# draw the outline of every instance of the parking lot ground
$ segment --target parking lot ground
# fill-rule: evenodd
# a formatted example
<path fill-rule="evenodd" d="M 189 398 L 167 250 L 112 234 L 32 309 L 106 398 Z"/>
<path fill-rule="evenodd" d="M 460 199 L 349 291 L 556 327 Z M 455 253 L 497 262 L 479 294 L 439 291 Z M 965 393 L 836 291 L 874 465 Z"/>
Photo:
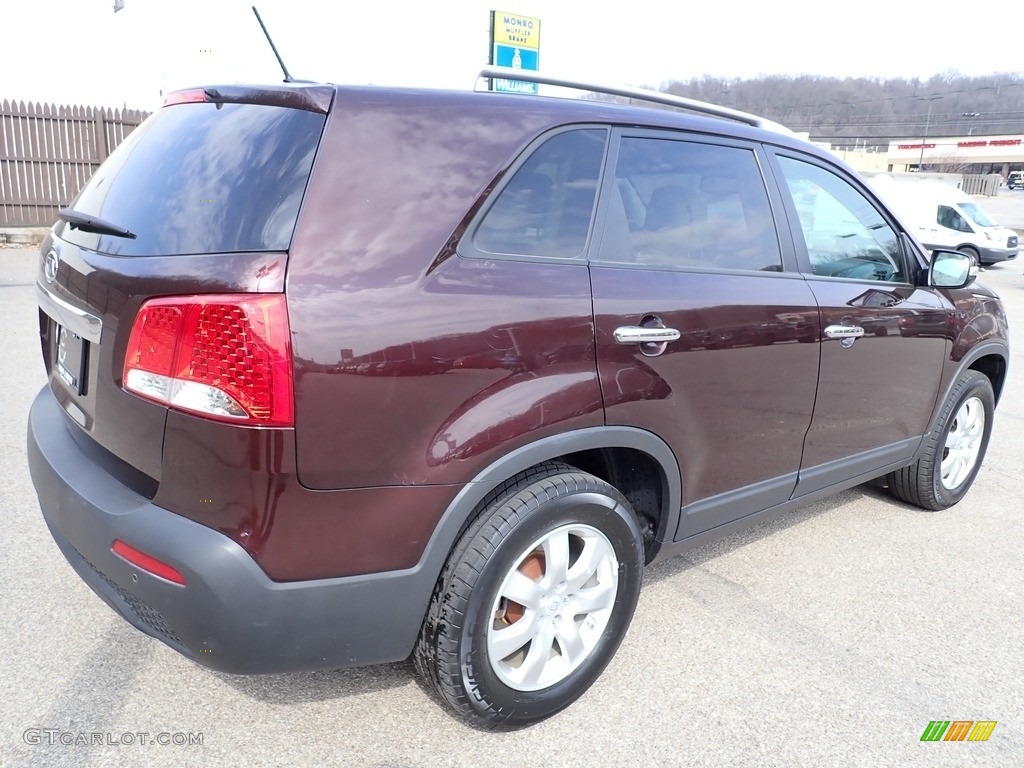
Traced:
<path fill-rule="evenodd" d="M 26 766 L 503 766 L 1024 766 L 1024 471 L 1024 349 L 1017 332 L 1024 327 L 1024 276 L 1020 262 L 988 268 L 981 279 L 1002 294 L 1010 317 L 1013 358 L 985 466 L 967 499 L 946 512 L 927 513 L 894 501 L 879 488 L 860 487 L 649 569 L 635 620 L 618 654 L 596 685 L 566 712 L 527 730 L 501 734 L 478 732 L 455 720 L 420 687 L 408 662 L 351 670 L 244 678 L 209 672 L 133 629 L 91 593 L 63 560 L 42 522 L 25 462 L 25 427 L 29 404 L 44 380 L 37 342 L 33 251 L 0 249 L 0 310 L 6 321 L 0 379 L 0 440 L 5 470 L 0 478 L 0 766 Z M 934 720 L 997 721 L 985 742 L 921 742 L 925 728 Z"/>
<path fill-rule="evenodd" d="M 982 208 L 991 214 L 1000 225 L 1022 232 L 1024 232 L 1024 190 L 1015 190 L 1001 189 L 1000 194 L 994 197 L 983 197 L 979 196 L 974 198 Z"/>

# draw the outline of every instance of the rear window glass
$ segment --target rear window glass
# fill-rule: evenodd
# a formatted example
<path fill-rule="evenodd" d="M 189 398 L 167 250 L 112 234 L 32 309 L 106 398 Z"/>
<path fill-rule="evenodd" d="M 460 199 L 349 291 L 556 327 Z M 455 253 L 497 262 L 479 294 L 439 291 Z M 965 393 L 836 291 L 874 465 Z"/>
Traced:
<path fill-rule="evenodd" d="M 201 103 L 164 107 L 135 130 L 99 168 L 71 207 L 76 212 L 102 219 L 137 234 L 136 239 L 90 233 L 63 225 L 62 237 L 81 246 L 115 255 L 138 256 L 284 250 L 288 247 L 325 119 L 323 114 L 275 106 Z"/>

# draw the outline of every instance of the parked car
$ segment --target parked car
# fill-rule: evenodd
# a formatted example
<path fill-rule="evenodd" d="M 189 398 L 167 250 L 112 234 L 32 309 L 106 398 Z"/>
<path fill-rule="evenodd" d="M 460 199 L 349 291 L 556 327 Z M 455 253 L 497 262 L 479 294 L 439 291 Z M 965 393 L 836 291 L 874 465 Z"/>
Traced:
<path fill-rule="evenodd" d="M 1012 171 L 1008 174 L 1007 185 L 1009 189 L 1019 189 L 1024 188 L 1024 171 Z"/>
<path fill-rule="evenodd" d="M 948 184 L 932 180 L 894 181 L 889 175 L 878 175 L 868 181 L 912 230 L 919 240 L 927 249 L 946 248 L 958 250 L 971 256 L 979 263 L 985 265 L 1015 259 L 1019 252 L 1019 238 L 1015 231 L 1002 226 L 972 198 L 960 190 Z"/>
<path fill-rule="evenodd" d="M 688 112 L 560 98 L 307 84 L 208 87 L 175 93 L 100 168 L 42 244 L 37 277 L 41 352 L 49 379 L 32 406 L 28 429 L 29 464 L 45 520 L 63 555 L 93 590 L 127 621 L 200 664 L 230 673 L 264 673 L 392 662 L 411 657 L 442 701 L 479 728 L 516 728 L 550 716 L 576 700 L 597 679 L 623 640 L 639 597 L 644 566 L 869 480 L 883 477 L 897 499 L 934 511 L 962 500 L 982 466 L 1008 361 L 1007 316 L 963 253 L 938 250 L 932 258 L 854 171 L 794 135 L 751 115 L 653 93 L 630 93 L 690 108 Z"/>

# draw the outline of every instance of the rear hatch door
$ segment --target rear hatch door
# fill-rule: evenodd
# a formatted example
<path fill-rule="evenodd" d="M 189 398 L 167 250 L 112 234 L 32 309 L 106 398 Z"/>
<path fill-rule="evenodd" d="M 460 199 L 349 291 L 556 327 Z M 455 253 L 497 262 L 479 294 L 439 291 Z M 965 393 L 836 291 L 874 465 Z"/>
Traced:
<path fill-rule="evenodd" d="M 282 293 L 292 232 L 335 89 L 329 86 L 235 87 L 193 90 L 170 95 L 166 105 L 137 128 L 98 169 L 43 244 L 36 282 L 42 349 L 52 391 L 78 429 L 70 430 L 83 447 L 134 476 L 133 487 L 151 485 L 149 496 L 159 482 L 166 408 L 123 391 L 121 384 L 125 352 L 134 319 L 145 299 L 157 296 L 221 293 Z"/>

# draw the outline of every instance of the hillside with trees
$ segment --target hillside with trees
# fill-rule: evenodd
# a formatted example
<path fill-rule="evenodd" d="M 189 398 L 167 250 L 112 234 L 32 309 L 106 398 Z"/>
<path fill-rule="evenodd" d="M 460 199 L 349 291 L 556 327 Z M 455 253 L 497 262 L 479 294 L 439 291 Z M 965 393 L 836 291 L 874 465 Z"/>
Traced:
<path fill-rule="evenodd" d="M 969 77 L 948 73 L 927 80 L 767 76 L 746 80 L 731 80 L 707 76 L 684 82 L 671 82 L 662 88 L 666 92 L 710 102 L 761 115 L 800 132 L 809 132 L 812 140 L 829 142 L 838 147 L 887 147 L 889 140 L 920 138 L 924 135 L 937 136 L 1024 134 L 1024 74 L 999 74 L 982 77 Z"/>

